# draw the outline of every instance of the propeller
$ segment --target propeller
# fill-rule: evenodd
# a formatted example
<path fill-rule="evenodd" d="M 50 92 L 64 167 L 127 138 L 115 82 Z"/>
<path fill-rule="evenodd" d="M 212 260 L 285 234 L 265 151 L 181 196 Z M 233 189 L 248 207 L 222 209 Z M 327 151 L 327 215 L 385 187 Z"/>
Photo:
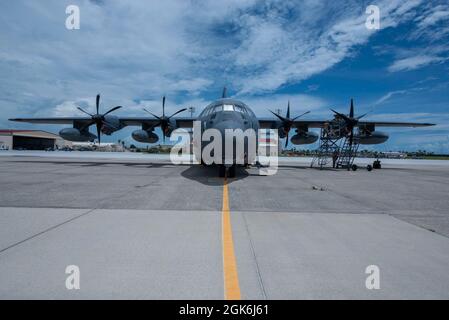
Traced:
<path fill-rule="evenodd" d="M 100 94 L 97 94 L 96 99 L 96 114 L 92 114 L 84 110 L 80 107 L 78 105 L 77 109 L 86 114 L 90 116 L 91 116 L 91 121 L 80 129 L 80 131 L 81 131 L 93 124 L 96 124 L 97 134 L 99 145 L 101 142 L 101 129 L 104 123 L 109 123 L 105 120 L 105 116 L 123 107 L 121 106 L 117 106 L 112 108 L 105 113 L 100 115 L 99 110 Z"/>
<path fill-rule="evenodd" d="M 288 104 L 286 116 L 284 117 L 270 110 L 269 111 L 278 118 L 282 121 L 282 125 L 283 129 L 286 134 L 286 139 L 285 148 L 286 148 L 288 144 L 289 132 L 294 123 L 295 120 L 311 112 L 309 111 L 305 112 L 300 115 L 293 118 L 290 118 L 290 101 L 288 101 Z"/>
<path fill-rule="evenodd" d="M 166 97 L 164 96 L 162 100 L 162 116 L 158 116 L 156 115 L 144 108 L 143 110 L 148 113 L 150 114 L 159 120 L 153 127 L 153 128 L 158 126 L 160 125 L 163 132 L 163 140 L 165 144 L 165 137 L 169 130 L 170 124 L 170 118 L 188 109 L 184 108 L 177 111 L 171 115 L 169 117 L 165 116 L 165 105 Z"/>
<path fill-rule="evenodd" d="M 348 131 L 349 131 L 350 145 L 354 144 L 353 143 L 354 132 L 354 128 L 358 123 L 360 119 L 366 116 L 369 112 L 357 117 L 354 117 L 354 103 L 352 97 L 351 99 L 350 110 L 349 115 L 346 115 L 338 112 L 332 109 L 329 109 L 333 112 L 339 117 L 345 121 L 345 125 Z"/>

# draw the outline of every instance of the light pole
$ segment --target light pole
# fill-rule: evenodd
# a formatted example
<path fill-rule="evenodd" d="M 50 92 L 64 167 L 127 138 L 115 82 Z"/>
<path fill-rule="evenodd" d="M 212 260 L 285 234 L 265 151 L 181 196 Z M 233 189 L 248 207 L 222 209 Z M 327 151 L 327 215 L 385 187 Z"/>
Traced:
<path fill-rule="evenodd" d="M 192 119 L 194 112 L 195 114 L 195 107 L 192 107 L 192 106 L 188 108 L 189 113 L 190 112 L 191 117 Z"/>

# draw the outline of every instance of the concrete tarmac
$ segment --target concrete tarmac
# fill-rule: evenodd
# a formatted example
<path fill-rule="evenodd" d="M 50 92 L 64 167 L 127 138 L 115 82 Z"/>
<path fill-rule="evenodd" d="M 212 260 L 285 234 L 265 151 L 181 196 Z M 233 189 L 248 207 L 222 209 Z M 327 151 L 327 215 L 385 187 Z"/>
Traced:
<path fill-rule="evenodd" d="M 166 157 L 146 155 L 124 156 L 117 157 L 98 153 L 49 153 L 3 153 L 0 157 L 0 298 L 39 299 L 96 299 L 100 298 L 125 299 L 223 299 L 225 295 L 222 234 L 223 179 L 217 178 L 217 169 L 192 165 L 172 165 Z M 350 172 L 330 169 L 324 170 L 310 169 L 303 159 L 294 160 L 282 161 L 277 174 L 272 176 L 259 176 L 257 168 L 239 169 L 236 178 L 228 179 L 230 213 L 239 289 L 243 299 L 392 299 L 449 298 L 449 165 L 444 161 L 429 165 L 404 161 L 390 162 L 380 170 Z M 77 265 L 80 269 L 80 290 L 68 290 L 65 285 L 67 265 Z M 380 289 L 368 290 L 364 284 L 369 275 L 364 272 L 369 265 L 377 265 L 380 271 Z"/>

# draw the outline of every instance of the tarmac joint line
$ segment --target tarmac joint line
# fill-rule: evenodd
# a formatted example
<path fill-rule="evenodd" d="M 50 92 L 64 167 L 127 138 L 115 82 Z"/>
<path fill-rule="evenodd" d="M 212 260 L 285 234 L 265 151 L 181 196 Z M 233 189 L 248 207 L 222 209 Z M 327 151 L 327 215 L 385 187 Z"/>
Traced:
<path fill-rule="evenodd" d="M 12 248 L 24 243 L 37 237 L 48 232 L 68 223 L 84 216 L 87 215 L 96 210 L 95 208 L 94 208 L 80 214 L 62 222 L 52 226 L 46 229 L 28 237 L 22 240 L 12 244 L 4 248 L 0 249 L 0 254 Z"/>

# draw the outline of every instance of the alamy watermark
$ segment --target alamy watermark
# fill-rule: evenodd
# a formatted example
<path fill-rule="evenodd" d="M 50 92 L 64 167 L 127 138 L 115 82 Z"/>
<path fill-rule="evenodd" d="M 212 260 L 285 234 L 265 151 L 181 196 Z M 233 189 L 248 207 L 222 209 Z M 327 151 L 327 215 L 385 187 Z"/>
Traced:
<path fill-rule="evenodd" d="M 170 139 L 176 142 L 171 150 L 170 159 L 173 164 L 192 164 L 201 162 L 207 165 L 215 164 L 229 166 L 236 165 L 257 164 L 260 175 L 273 175 L 277 172 L 278 164 L 278 151 L 279 145 L 277 129 L 260 129 L 256 130 L 251 128 L 245 130 L 239 129 L 225 129 L 224 133 L 216 128 L 201 130 L 201 121 L 194 121 L 193 126 L 193 135 L 186 130 L 181 128 L 177 129 L 171 134 Z"/>
<path fill-rule="evenodd" d="M 365 272 L 368 276 L 365 281 L 365 285 L 368 290 L 379 290 L 380 288 L 380 270 L 378 266 L 376 265 L 370 265 L 366 267 Z"/>
<path fill-rule="evenodd" d="M 376 5 L 369 5 L 368 7 L 367 5 L 365 12 L 368 16 L 366 19 L 365 24 L 366 28 L 370 30 L 379 30 L 381 26 L 380 25 L 380 8 Z"/>
<path fill-rule="evenodd" d="M 65 270 L 65 273 L 68 274 L 67 279 L 66 277 L 65 285 L 67 290 L 79 290 L 80 288 L 80 270 L 78 266 L 74 265 L 68 265 Z"/>
<path fill-rule="evenodd" d="M 68 15 L 65 21 L 65 25 L 68 30 L 79 30 L 80 28 L 80 8 L 76 5 L 70 5 L 66 7 L 66 14 Z"/>

